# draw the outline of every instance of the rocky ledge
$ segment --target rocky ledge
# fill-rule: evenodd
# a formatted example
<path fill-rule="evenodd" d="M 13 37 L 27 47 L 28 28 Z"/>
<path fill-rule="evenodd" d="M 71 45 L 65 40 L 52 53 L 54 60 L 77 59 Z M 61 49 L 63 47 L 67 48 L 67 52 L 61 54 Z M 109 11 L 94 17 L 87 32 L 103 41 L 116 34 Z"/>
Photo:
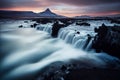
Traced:
<path fill-rule="evenodd" d="M 96 28 L 94 29 L 97 34 L 94 39 L 92 47 L 97 51 L 95 52 L 101 52 L 102 51 L 107 53 L 113 56 L 115 56 L 119 58 L 120 58 L 120 26 L 115 26 L 117 25 L 111 26 L 107 26 L 103 24 L 101 24 L 103 25 L 98 28 Z"/>

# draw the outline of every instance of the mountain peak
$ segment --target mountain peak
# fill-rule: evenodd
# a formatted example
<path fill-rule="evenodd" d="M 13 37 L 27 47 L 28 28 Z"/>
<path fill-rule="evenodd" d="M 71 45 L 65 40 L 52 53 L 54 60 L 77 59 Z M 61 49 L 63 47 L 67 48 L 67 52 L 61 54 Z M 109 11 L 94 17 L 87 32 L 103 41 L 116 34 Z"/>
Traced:
<path fill-rule="evenodd" d="M 63 19 L 64 16 L 59 15 L 53 12 L 48 8 L 44 11 L 39 13 L 38 15 L 41 17 L 62 17 Z"/>
<path fill-rule="evenodd" d="M 51 13 L 51 11 L 48 7 L 44 12 Z"/>

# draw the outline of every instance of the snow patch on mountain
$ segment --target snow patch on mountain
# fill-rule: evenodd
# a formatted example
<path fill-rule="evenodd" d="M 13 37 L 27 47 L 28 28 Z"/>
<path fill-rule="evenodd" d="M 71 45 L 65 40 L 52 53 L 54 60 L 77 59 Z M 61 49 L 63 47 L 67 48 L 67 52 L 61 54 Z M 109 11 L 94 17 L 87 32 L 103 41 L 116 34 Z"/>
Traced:
<path fill-rule="evenodd" d="M 60 18 L 58 17 L 65 18 L 65 16 L 62 16 L 54 13 L 48 8 L 44 11 L 37 14 L 41 17 L 57 17 Z"/>

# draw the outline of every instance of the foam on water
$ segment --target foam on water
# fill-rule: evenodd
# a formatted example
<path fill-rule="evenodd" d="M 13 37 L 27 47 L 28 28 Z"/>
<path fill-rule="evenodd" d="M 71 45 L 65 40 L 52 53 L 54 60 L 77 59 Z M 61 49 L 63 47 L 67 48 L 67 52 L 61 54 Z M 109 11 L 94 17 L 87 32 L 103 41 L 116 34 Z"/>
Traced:
<path fill-rule="evenodd" d="M 91 54 L 90 52 L 84 51 L 82 49 L 78 49 L 74 47 L 73 48 L 70 44 L 66 44 L 63 40 L 61 40 L 58 38 L 52 38 L 49 33 L 47 33 L 43 31 L 39 31 L 34 29 L 28 28 L 19 29 L 11 30 L 7 30 L 7 27 L 6 30 L 0 32 L 1 36 L 0 41 L 2 45 L 1 46 L 1 51 L 0 56 L 1 54 L 1 59 L 0 74 L 2 75 L 2 79 L 4 80 L 8 80 L 21 79 L 21 80 L 25 79 L 29 79 L 29 80 L 35 77 L 37 73 L 38 73 L 45 67 L 52 63 L 60 61 L 63 62 L 68 62 L 73 59 L 76 60 L 80 61 L 80 62 L 85 64 L 89 66 L 98 67 L 105 67 L 109 64 L 111 63 L 117 67 L 120 67 L 117 62 L 120 60 L 116 58 L 108 55 L 104 53 L 95 53 L 95 52 Z M 69 41 L 68 38 L 71 38 L 70 41 L 70 43 L 75 43 L 76 45 L 80 42 L 78 40 L 78 43 L 74 42 L 72 38 L 74 36 L 65 35 L 67 36 L 63 38 L 67 41 Z M 71 31 L 70 33 L 72 33 Z M 61 35 L 60 37 L 62 37 Z"/>

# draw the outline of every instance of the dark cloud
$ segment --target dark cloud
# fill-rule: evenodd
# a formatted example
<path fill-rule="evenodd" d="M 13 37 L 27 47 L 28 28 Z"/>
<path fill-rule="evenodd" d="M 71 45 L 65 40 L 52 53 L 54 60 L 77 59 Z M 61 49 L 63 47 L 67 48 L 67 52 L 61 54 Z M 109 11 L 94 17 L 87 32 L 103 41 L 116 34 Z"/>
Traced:
<path fill-rule="evenodd" d="M 44 8 L 51 7 L 54 9 L 58 9 L 58 10 L 62 8 L 64 7 L 62 6 L 67 7 L 63 5 L 67 5 L 71 6 L 66 8 L 67 10 L 62 9 L 64 10 L 62 11 L 67 13 L 68 10 L 71 13 L 76 12 L 76 14 L 83 13 L 81 14 L 86 13 L 106 13 L 119 12 L 120 14 L 120 0 L 0 0 L 0 9 L 15 8 L 25 7 L 26 8 Z M 76 9 L 73 7 L 77 7 Z M 54 6 L 55 8 L 53 8 Z M 82 8 L 84 9 L 81 9 Z"/>
<path fill-rule="evenodd" d="M 50 6 L 51 5 L 52 6 L 54 4 L 58 4 L 58 3 L 71 5 L 80 6 L 87 6 L 96 5 L 103 4 L 107 4 L 112 3 L 110 4 L 116 3 L 120 3 L 120 0 L 0 0 L 0 8 L 4 8 L 17 7 L 23 7 L 21 6 L 26 7 L 39 7 L 37 6 L 41 7 L 46 5 L 44 4 L 48 4 L 45 6 Z"/>
<path fill-rule="evenodd" d="M 79 7 L 77 9 L 79 10 L 75 12 L 78 13 L 111 13 L 116 12 L 120 13 L 120 0 L 50 0 L 55 2 L 67 4 L 72 6 L 73 5 Z M 80 8 L 82 7 L 82 9 L 83 7 L 82 12 Z"/>
<path fill-rule="evenodd" d="M 91 6 L 91 8 L 87 11 L 89 12 L 100 13 L 101 12 L 105 13 L 114 12 L 120 12 L 120 3 L 114 3 L 112 4 L 108 4 L 95 6 Z"/>
<path fill-rule="evenodd" d="M 108 3 L 106 4 L 111 3 L 120 3 L 120 0 L 50 0 L 52 1 L 62 3 L 74 5 L 80 6 L 84 5 L 82 6 L 89 5 L 87 6 L 91 5 L 95 5 L 104 4 Z"/>
<path fill-rule="evenodd" d="M 38 7 L 43 6 L 42 2 L 40 0 L 39 2 L 34 0 L 1 0 L 0 3 L 0 8 L 7 8 L 20 7 Z"/>
<path fill-rule="evenodd" d="M 1 0 L 0 3 L 0 8 L 5 8 L 12 7 L 11 1 L 9 0 Z"/>

